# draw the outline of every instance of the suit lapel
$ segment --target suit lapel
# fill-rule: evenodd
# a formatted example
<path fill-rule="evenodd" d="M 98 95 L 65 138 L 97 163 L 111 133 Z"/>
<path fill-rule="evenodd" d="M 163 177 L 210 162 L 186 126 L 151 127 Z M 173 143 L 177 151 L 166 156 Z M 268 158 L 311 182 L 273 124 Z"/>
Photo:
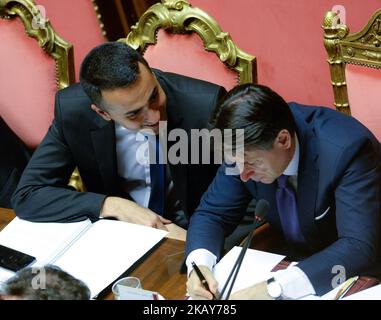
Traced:
<path fill-rule="evenodd" d="M 91 137 L 93 146 L 95 153 L 95 157 L 97 161 L 99 169 L 104 185 L 104 190 L 117 190 L 118 183 L 117 182 L 117 178 L 116 147 L 115 135 L 114 122 L 110 121 L 106 121 L 102 119 L 97 115 L 95 119 L 96 127 L 91 132 Z"/>
<path fill-rule="evenodd" d="M 177 197 L 180 201 L 182 208 L 186 214 L 189 214 L 189 208 L 187 195 L 188 193 L 188 166 L 184 164 L 171 165 L 167 158 L 167 163 L 169 164 L 170 174 L 174 184 L 175 188 L 175 192 Z M 167 100 L 166 110 L 167 114 L 167 128 L 166 139 L 168 138 L 168 134 L 171 130 L 179 128 L 186 129 L 186 127 L 184 124 L 184 118 L 182 113 L 179 111 L 183 110 L 177 106 L 177 101 L 173 96 L 170 90 L 168 90 L 166 83 L 159 76 L 157 78 L 166 94 Z M 167 156 L 169 150 L 176 142 L 171 141 L 167 141 Z"/>
<path fill-rule="evenodd" d="M 296 124 L 298 128 L 297 133 L 300 146 L 300 154 L 298 171 L 297 196 L 298 215 L 302 232 L 305 238 L 309 244 L 315 246 L 319 240 L 318 231 L 314 224 L 314 220 L 316 207 L 316 200 L 318 191 L 319 171 L 317 164 L 318 156 L 316 152 L 317 148 L 316 139 L 312 131 L 308 127 Z"/>
<path fill-rule="evenodd" d="M 183 164 L 179 164 L 173 165 L 169 163 L 171 162 L 167 159 L 170 171 L 170 174 L 174 184 L 177 197 L 180 201 L 182 208 L 186 214 L 189 214 L 189 209 L 187 196 L 188 192 L 188 169 L 187 165 Z M 181 118 L 176 117 L 174 118 L 170 108 L 167 109 L 168 119 L 168 133 L 173 129 L 177 128 L 181 128 Z M 167 141 L 167 155 L 169 154 L 169 150 L 176 142 L 171 141 Z M 168 136 L 166 134 L 166 139 Z M 169 102 L 167 106 L 169 106 Z"/>

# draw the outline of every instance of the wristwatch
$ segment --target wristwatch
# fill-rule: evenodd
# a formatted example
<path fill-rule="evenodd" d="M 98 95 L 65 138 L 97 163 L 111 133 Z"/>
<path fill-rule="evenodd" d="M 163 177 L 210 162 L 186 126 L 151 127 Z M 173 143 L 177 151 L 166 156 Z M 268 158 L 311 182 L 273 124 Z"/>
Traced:
<path fill-rule="evenodd" d="M 267 280 L 267 287 L 268 295 L 274 300 L 280 300 L 283 298 L 282 295 L 283 291 L 281 285 L 276 281 L 274 277 L 273 277 Z"/>

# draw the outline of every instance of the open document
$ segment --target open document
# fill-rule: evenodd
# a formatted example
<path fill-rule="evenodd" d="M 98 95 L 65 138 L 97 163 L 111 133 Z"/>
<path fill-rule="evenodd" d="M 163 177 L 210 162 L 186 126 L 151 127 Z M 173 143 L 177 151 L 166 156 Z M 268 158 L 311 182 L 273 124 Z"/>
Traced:
<path fill-rule="evenodd" d="M 37 267 L 47 264 L 54 264 L 86 283 L 90 289 L 92 298 L 96 296 L 121 275 L 159 242 L 167 233 L 166 231 L 120 221 L 102 219 L 92 224 L 89 220 L 72 223 L 34 223 L 16 218 L 0 232 L 0 244 L 24 252 L 37 258 L 36 262 L 32 265 Z M 10 278 L 14 273 L 8 270 L 0 268 L 0 282 Z"/>
<path fill-rule="evenodd" d="M 232 290 L 232 293 L 245 288 L 259 282 L 267 280 L 270 276 L 271 271 L 279 262 L 285 258 L 285 256 L 256 250 L 252 249 L 248 249 L 243 260 L 241 267 Z M 214 268 L 214 275 L 219 284 L 218 290 L 221 291 L 237 259 L 242 248 L 240 247 L 234 247 L 226 254 Z"/>

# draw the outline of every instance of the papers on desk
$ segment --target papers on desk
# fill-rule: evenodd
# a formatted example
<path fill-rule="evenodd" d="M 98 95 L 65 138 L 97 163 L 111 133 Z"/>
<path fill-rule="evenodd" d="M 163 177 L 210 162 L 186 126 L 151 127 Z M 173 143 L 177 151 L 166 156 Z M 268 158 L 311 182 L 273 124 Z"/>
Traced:
<path fill-rule="evenodd" d="M 348 296 L 348 297 L 343 298 L 343 300 L 381 300 L 381 285 L 378 285 L 365 290 L 364 290 Z"/>
<path fill-rule="evenodd" d="M 97 295 L 135 263 L 167 234 L 165 231 L 120 221 L 102 219 L 92 224 L 89 220 L 73 223 L 35 223 L 16 218 L 0 232 L 0 244 L 4 245 L 34 256 L 38 259 L 33 266 L 39 266 L 49 263 L 55 264 L 75 277 L 82 280 L 89 286 L 92 298 Z M 15 273 L 0 268 L 0 281 L 4 281 Z"/>
<path fill-rule="evenodd" d="M 248 249 L 243 260 L 241 267 L 233 288 L 232 293 L 239 290 L 259 282 L 266 280 L 270 277 L 270 272 L 279 262 L 285 258 L 285 256 L 251 249 Z M 218 290 L 221 291 L 235 263 L 242 248 L 240 247 L 235 247 L 226 254 L 214 268 L 214 275 L 219 284 Z"/>
<path fill-rule="evenodd" d="M 271 271 L 285 256 L 270 253 L 251 249 L 248 249 L 245 256 L 235 283 L 232 293 L 268 279 Z M 214 275 L 219 284 L 218 290 L 221 291 L 226 281 L 241 250 L 241 247 L 235 247 L 230 251 L 228 252 L 214 268 Z M 345 300 L 356 299 L 381 300 L 381 285 L 379 285 L 344 298 Z M 336 299 L 337 293 L 344 287 L 345 282 L 322 296 L 309 295 L 300 299 L 301 300 L 332 300 Z M 297 264 L 295 263 L 291 263 L 290 266 Z"/>

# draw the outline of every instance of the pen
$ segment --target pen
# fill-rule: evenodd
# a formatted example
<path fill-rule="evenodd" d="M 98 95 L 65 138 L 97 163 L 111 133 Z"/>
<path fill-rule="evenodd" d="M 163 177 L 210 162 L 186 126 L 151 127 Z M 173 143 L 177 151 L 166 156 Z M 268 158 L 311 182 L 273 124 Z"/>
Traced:
<path fill-rule="evenodd" d="M 357 281 L 359 277 L 357 276 L 350 278 L 346 281 L 344 285 L 338 292 L 335 297 L 335 300 L 339 300 L 343 298 L 345 295 L 353 286 Z"/>
<path fill-rule="evenodd" d="M 213 298 L 213 300 L 217 300 L 215 296 L 210 290 L 208 283 L 201 271 L 198 267 L 194 262 L 192 262 L 192 266 L 196 273 L 204 288 L 212 294 Z"/>

